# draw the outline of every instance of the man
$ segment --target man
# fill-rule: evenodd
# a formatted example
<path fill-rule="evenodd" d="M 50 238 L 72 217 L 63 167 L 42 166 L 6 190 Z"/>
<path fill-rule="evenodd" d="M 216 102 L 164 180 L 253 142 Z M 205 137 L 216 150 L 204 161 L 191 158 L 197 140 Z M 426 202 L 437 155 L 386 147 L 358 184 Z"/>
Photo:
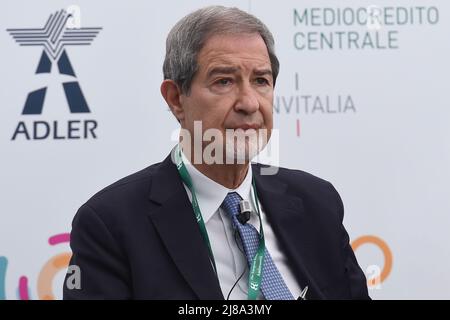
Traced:
<path fill-rule="evenodd" d="M 263 166 L 249 162 L 264 146 L 271 134 L 273 125 L 272 113 L 273 91 L 279 67 L 274 51 L 273 37 L 265 25 L 256 18 L 238 9 L 215 6 L 195 11 L 178 22 L 168 35 L 161 93 L 181 126 L 180 142 L 165 160 L 119 181 L 98 193 L 80 208 L 73 222 L 71 241 L 73 256 L 70 264 L 78 266 L 81 272 L 81 289 L 74 289 L 64 286 L 64 299 L 316 299 L 368 299 L 365 276 L 358 265 L 343 226 L 343 204 L 337 192 L 330 183 L 301 171 L 278 168 L 275 173 L 264 174 Z"/>

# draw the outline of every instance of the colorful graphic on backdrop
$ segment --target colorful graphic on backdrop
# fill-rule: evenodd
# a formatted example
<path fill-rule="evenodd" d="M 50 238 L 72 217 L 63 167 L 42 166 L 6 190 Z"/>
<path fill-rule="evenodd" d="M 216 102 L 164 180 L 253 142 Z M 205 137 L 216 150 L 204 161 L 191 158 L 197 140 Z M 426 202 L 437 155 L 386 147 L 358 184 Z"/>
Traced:
<path fill-rule="evenodd" d="M 57 254 L 48 260 L 41 269 L 37 282 L 37 288 L 38 298 L 41 300 L 54 300 L 55 298 L 52 289 L 53 279 L 58 272 L 67 268 L 71 257 L 71 252 L 63 252 L 65 253 Z M 7 257 L 0 256 L 0 300 L 6 300 L 6 291 L 5 284 L 8 262 Z M 17 299 L 22 300 L 31 300 L 30 289 L 28 279 L 26 276 L 20 276 L 17 291 Z M 57 234 L 49 238 L 48 243 L 52 246 L 64 243 L 70 243 L 70 233 L 63 233 L 61 234 Z"/>

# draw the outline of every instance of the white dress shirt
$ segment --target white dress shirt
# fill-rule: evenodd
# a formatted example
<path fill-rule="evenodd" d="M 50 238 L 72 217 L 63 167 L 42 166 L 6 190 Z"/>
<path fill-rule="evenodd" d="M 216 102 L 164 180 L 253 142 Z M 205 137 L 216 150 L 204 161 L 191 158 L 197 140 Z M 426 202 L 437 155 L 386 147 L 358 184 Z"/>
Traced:
<path fill-rule="evenodd" d="M 227 188 L 209 178 L 196 169 L 181 151 L 183 161 L 191 178 L 203 219 L 205 223 L 216 265 L 219 282 L 225 300 L 234 285 L 245 269 L 244 274 L 231 292 L 229 299 L 236 300 L 246 300 L 248 289 L 248 273 L 249 269 L 245 254 L 241 252 L 242 246 L 239 237 L 233 229 L 231 219 L 220 206 L 229 192 L 237 192 L 245 200 L 251 202 L 252 212 L 251 217 L 249 221 L 258 231 L 260 226 L 258 217 L 253 212 L 257 212 L 253 202 L 252 173 L 252 168 L 250 164 L 246 177 L 239 187 L 233 190 Z M 273 230 L 268 222 L 260 202 L 259 203 L 266 247 L 290 291 L 294 297 L 298 297 L 301 292 L 300 288 L 294 276 L 287 263 L 287 259 L 280 249 Z M 185 186 L 189 199 L 193 201 L 189 189 Z M 260 295 L 260 299 L 264 298 Z"/>

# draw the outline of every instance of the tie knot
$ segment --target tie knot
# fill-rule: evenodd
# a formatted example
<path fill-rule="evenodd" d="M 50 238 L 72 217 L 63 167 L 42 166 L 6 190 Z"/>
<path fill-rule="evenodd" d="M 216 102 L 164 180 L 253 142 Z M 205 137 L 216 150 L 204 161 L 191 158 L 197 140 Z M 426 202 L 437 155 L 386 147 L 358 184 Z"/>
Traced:
<path fill-rule="evenodd" d="M 221 206 L 225 211 L 226 213 L 232 217 L 233 217 L 240 213 L 240 209 L 239 204 L 242 199 L 237 192 L 231 192 L 229 193 L 228 193 Z"/>

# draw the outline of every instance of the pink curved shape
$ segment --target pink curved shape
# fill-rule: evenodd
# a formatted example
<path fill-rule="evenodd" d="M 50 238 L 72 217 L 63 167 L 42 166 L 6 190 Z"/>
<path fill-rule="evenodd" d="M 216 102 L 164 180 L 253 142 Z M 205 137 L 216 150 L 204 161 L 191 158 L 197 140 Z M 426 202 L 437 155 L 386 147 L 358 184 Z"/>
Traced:
<path fill-rule="evenodd" d="M 28 281 L 27 277 L 23 276 L 19 278 L 19 295 L 21 300 L 29 300 L 28 287 Z"/>
<path fill-rule="evenodd" d="M 61 233 L 63 234 L 58 234 L 50 237 L 48 241 L 50 245 L 56 245 L 60 243 L 63 243 L 70 242 L 70 233 Z"/>

